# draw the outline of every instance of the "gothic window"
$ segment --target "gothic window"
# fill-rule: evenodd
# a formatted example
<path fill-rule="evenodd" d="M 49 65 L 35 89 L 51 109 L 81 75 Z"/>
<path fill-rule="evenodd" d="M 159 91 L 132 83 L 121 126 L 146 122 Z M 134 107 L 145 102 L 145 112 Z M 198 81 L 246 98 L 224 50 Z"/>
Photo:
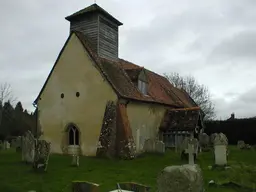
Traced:
<path fill-rule="evenodd" d="M 69 141 L 69 145 L 79 145 L 79 132 L 77 128 L 75 126 L 71 125 L 68 130 Z"/>

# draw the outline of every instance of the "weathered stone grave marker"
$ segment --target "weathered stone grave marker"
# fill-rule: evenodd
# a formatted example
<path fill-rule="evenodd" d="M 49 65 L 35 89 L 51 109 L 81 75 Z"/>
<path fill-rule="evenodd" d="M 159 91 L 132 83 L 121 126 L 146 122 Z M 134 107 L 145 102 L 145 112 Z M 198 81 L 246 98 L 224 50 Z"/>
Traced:
<path fill-rule="evenodd" d="M 33 163 L 34 161 L 35 151 L 36 141 L 33 135 L 30 131 L 27 131 L 23 137 L 22 138 L 22 161 L 24 161 L 28 163 Z"/>
<path fill-rule="evenodd" d="M 50 153 L 51 143 L 44 140 L 38 140 L 36 145 L 35 156 L 34 160 L 33 167 L 35 170 L 39 170 L 40 169 L 45 171 L 47 170 L 48 162 Z"/>
<path fill-rule="evenodd" d="M 218 133 L 214 133 L 210 135 L 210 143 L 211 147 L 214 146 L 214 140 L 217 134 Z"/>
<path fill-rule="evenodd" d="M 216 165 L 220 165 L 223 166 L 227 164 L 227 150 L 228 140 L 226 136 L 222 133 L 218 133 L 220 134 L 217 134 L 214 140 L 214 147 L 215 163 Z"/>
<path fill-rule="evenodd" d="M 192 139 L 190 139 L 188 145 L 188 149 L 189 161 L 189 165 L 194 165 L 194 145 L 192 141 Z"/>
<path fill-rule="evenodd" d="M 241 140 L 239 140 L 237 144 L 238 149 L 243 149 L 245 146 L 245 142 Z"/>
<path fill-rule="evenodd" d="M 3 146 L 4 149 L 6 150 L 10 148 L 10 143 L 8 141 L 4 141 Z"/>
<path fill-rule="evenodd" d="M 165 146 L 164 142 L 160 141 L 156 141 L 155 148 L 156 148 L 156 152 L 159 153 L 164 154 L 165 152 Z"/>
<path fill-rule="evenodd" d="M 79 165 L 79 156 L 77 155 L 72 155 L 72 161 L 71 165 L 74 166 L 78 167 Z"/>
<path fill-rule="evenodd" d="M 200 133 L 199 135 L 199 139 L 200 151 L 207 151 L 209 150 L 210 138 L 206 133 Z"/>
<path fill-rule="evenodd" d="M 204 190 L 203 183 L 204 185 L 203 178 L 201 168 L 197 165 L 189 165 L 185 164 L 187 165 L 175 166 L 171 166 L 164 168 L 158 176 L 157 181 L 158 192 L 203 192 Z"/>
<path fill-rule="evenodd" d="M 192 138 L 185 137 L 185 139 L 184 139 L 182 144 L 181 159 L 184 159 L 189 160 L 189 144 L 191 148 L 192 149 L 190 149 L 193 155 L 194 160 L 195 159 L 198 153 L 198 140 L 196 138 L 190 137 Z"/>
<path fill-rule="evenodd" d="M 146 141 L 145 139 L 144 147 L 144 151 L 147 152 L 154 152 L 154 143 L 153 139 L 147 139 Z"/>

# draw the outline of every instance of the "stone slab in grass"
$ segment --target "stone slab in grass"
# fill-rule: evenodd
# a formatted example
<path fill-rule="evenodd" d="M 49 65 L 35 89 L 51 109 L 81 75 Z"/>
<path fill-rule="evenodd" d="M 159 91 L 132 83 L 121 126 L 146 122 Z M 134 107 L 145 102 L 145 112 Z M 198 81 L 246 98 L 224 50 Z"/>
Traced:
<path fill-rule="evenodd" d="M 72 192 L 99 192 L 99 184 L 94 183 L 85 181 L 73 181 L 72 184 Z"/>

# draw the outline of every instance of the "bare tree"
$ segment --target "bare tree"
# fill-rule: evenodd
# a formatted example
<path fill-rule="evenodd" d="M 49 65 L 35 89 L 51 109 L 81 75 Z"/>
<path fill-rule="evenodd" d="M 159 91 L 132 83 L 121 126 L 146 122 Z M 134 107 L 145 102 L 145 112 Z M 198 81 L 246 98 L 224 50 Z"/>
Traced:
<path fill-rule="evenodd" d="M 185 76 L 183 77 L 181 76 L 177 73 L 172 73 L 170 74 L 164 74 L 164 75 L 174 86 L 187 92 L 190 96 L 195 102 L 198 106 L 200 106 L 202 110 L 205 114 L 205 119 L 212 119 L 215 117 L 215 113 L 214 106 L 213 102 L 212 102 L 210 93 L 207 87 L 203 85 L 199 84 L 193 76 Z"/>
<path fill-rule="evenodd" d="M 11 88 L 10 84 L 6 83 L 0 85 L 0 108 L 1 106 L 0 111 L 0 126 L 1 126 L 3 114 L 3 107 L 5 102 L 9 102 L 12 106 L 16 100 L 16 98 L 14 98 Z"/>

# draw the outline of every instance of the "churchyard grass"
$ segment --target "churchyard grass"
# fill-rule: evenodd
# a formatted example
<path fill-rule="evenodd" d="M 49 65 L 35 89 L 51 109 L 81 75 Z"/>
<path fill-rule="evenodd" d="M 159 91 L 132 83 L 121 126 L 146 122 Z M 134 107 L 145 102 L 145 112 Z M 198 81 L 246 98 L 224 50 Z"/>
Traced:
<path fill-rule="evenodd" d="M 173 151 L 167 150 L 165 155 L 148 154 L 134 160 L 122 161 L 92 158 L 84 157 L 80 157 L 80 167 L 74 167 L 70 166 L 72 160 L 71 156 L 51 155 L 49 161 L 48 169 L 46 173 L 36 173 L 33 171 L 31 166 L 21 162 L 21 154 L 16 152 L 12 149 L 0 151 L 0 191 L 11 192 L 22 192 L 32 190 L 39 192 L 71 192 L 71 182 L 75 180 L 84 180 L 100 184 L 100 191 L 106 192 L 115 188 L 117 182 L 133 181 L 151 186 L 153 192 L 156 191 L 156 177 L 161 170 L 166 166 L 184 164 L 185 162 L 180 160 L 179 155 Z M 207 183 L 211 180 L 221 183 L 227 181 L 234 181 L 249 187 L 253 189 L 253 183 L 256 183 L 256 151 L 252 150 L 245 151 L 247 150 L 240 151 L 234 147 L 229 147 L 230 153 L 228 158 L 228 162 L 232 168 L 227 170 L 211 170 L 207 167 L 214 163 L 213 152 L 204 152 L 199 155 L 199 160 L 195 162 L 201 165 L 203 172 L 204 179 L 205 181 L 206 191 L 213 192 L 234 192 L 237 190 L 230 188 L 211 188 L 207 187 Z M 238 191 L 242 191 L 240 188 Z"/>

